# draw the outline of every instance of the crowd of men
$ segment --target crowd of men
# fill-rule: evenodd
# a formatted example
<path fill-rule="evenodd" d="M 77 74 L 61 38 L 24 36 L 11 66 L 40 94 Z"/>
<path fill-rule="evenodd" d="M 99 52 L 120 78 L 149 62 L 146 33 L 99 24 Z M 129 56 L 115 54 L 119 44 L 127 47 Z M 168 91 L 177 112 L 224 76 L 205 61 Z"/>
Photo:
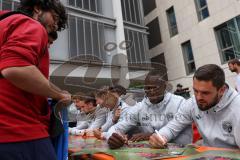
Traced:
<path fill-rule="evenodd" d="M 81 95 L 95 100 L 95 109 L 91 113 L 95 112 L 94 116 L 86 116 L 90 119 L 84 119 L 89 123 L 94 124 L 99 121 L 98 126 L 92 127 L 87 124 L 84 128 L 78 123 L 76 127 L 70 129 L 70 133 L 75 134 L 82 134 L 92 132 L 96 137 L 107 141 L 110 148 L 114 149 L 123 146 L 127 140 L 132 141 L 148 140 L 152 147 L 161 148 L 165 146 L 167 142 L 172 142 L 180 144 L 187 144 L 192 143 L 193 134 L 191 125 L 195 123 L 202 138 L 202 145 L 215 147 L 234 148 L 239 148 L 240 144 L 240 136 L 238 136 L 240 129 L 240 125 L 238 116 L 239 110 L 240 96 L 235 89 L 231 88 L 225 81 L 225 75 L 223 70 L 218 66 L 214 64 L 208 64 L 198 68 L 193 77 L 193 87 L 194 95 L 187 100 L 182 97 L 166 91 L 166 81 L 161 78 L 163 73 L 156 70 L 150 71 L 146 77 L 144 86 L 145 96 L 142 101 L 130 106 L 121 99 L 122 95 L 119 93 L 116 94 L 111 91 L 120 86 L 115 86 L 108 88 L 100 89 L 96 92 L 95 97 L 84 94 Z M 89 101 L 83 100 L 77 98 L 75 104 L 79 109 L 78 116 L 83 117 L 90 113 L 84 111 L 84 106 Z M 97 112 L 97 105 L 101 108 L 102 112 Z M 83 119 L 79 118 L 82 124 Z M 96 100 L 100 103 L 96 104 Z M 86 102 L 84 104 L 80 101 Z M 101 121 L 97 120 L 101 118 Z"/>

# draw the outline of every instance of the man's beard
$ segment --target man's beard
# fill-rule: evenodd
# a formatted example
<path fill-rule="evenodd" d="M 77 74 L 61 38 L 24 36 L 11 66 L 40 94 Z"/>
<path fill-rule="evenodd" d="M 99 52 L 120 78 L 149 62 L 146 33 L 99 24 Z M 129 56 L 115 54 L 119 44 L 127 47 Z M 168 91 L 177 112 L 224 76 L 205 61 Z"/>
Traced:
<path fill-rule="evenodd" d="M 229 71 L 233 72 L 237 72 L 237 69 L 234 68 Z"/>
<path fill-rule="evenodd" d="M 47 25 L 45 21 L 45 17 L 43 12 L 41 15 L 40 14 L 38 20 L 46 30 L 49 34 L 51 32 L 49 27 Z"/>
<path fill-rule="evenodd" d="M 216 96 L 212 102 L 206 106 L 203 106 L 197 103 L 198 107 L 201 111 L 206 111 L 215 106 L 219 101 L 218 95 L 216 95 Z"/>
<path fill-rule="evenodd" d="M 161 102 L 164 98 L 164 94 L 156 96 L 155 96 L 151 98 L 150 96 L 149 99 L 152 104 L 157 104 Z"/>

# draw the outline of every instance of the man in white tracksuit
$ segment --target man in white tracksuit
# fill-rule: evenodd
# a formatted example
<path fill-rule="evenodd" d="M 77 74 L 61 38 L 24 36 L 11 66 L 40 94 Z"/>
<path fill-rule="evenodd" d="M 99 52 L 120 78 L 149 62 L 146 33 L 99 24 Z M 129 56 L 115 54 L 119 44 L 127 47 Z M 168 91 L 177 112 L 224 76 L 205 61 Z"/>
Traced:
<path fill-rule="evenodd" d="M 129 110 L 129 105 L 123 101 L 122 102 L 121 96 L 126 94 L 126 89 L 123 87 L 119 85 L 115 85 L 115 86 L 109 88 L 109 92 L 108 90 L 105 94 L 104 102 L 103 100 L 102 106 L 108 109 L 105 125 L 104 123 L 103 127 L 102 125 L 100 130 L 96 130 L 94 131 L 94 135 L 98 138 L 102 139 L 106 139 L 106 137 L 108 129 L 118 122 L 123 120 L 126 116 Z"/>
<path fill-rule="evenodd" d="M 76 95 L 77 99 L 76 106 L 79 109 L 78 112 L 76 119 L 77 119 L 77 126 L 72 128 L 69 128 L 69 133 L 72 134 L 81 134 L 81 130 L 82 131 L 86 129 L 91 130 L 96 129 L 100 127 L 105 123 L 106 119 L 106 109 L 96 105 L 96 101 L 94 95 L 92 94 L 87 94 L 77 93 L 80 95 Z"/>
<path fill-rule="evenodd" d="M 233 89 L 226 84 L 225 83 L 225 77 L 224 72 L 219 66 L 212 64 L 201 66 L 195 73 L 193 79 L 193 84 L 194 96 L 185 103 L 179 110 L 174 119 L 170 122 L 166 126 L 159 130 L 159 135 L 155 134 L 151 135 L 149 143 L 156 148 L 161 148 L 169 141 L 178 135 L 186 126 L 190 124 L 194 121 L 203 139 L 203 145 L 215 147 L 230 148 L 240 148 L 240 120 L 239 116 L 240 110 L 240 95 Z"/>
<path fill-rule="evenodd" d="M 129 114 L 124 119 L 124 120 L 119 122 L 110 128 L 107 134 L 108 143 L 110 148 L 119 148 L 124 144 L 124 140 L 120 134 L 124 134 L 132 128 L 138 126 L 142 128 L 142 133 L 138 135 L 142 138 L 141 140 L 148 140 L 151 134 L 156 130 L 158 130 L 167 124 L 173 117 L 177 112 L 178 108 L 182 105 L 185 99 L 179 96 L 174 95 L 170 93 L 165 93 L 166 86 L 166 82 L 160 78 L 162 73 L 155 71 L 151 71 L 147 76 L 145 80 L 145 85 L 144 89 L 146 94 L 146 98 L 145 98 L 140 102 L 130 109 Z M 182 132 L 179 136 L 175 138 L 174 142 L 182 144 L 186 144 L 191 143 L 192 139 L 192 133 L 191 124 L 189 124 L 184 132 Z M 135 140 L 139 138 L 134 137 Z"/>

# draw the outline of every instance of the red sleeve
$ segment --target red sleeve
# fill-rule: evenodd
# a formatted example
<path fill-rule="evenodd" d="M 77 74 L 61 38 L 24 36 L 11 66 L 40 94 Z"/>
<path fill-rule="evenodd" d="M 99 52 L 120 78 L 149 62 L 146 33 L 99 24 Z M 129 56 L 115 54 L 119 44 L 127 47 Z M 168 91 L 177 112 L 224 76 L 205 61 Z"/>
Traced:
<path fill-rule="evenodd" d="M 39 62 L 39 58 L 46 52 L 48 39 L 46 30 L 44 29 L 40 23 L 34 20 L 27 17 L 21 17 L 24 15 L 20 15 L 21 18 L 17 19 L 13 24 L 12 22 L 10 26 L 6 26 L 9 28 L 6 30 L 7 39 L 5 43 L 1 46 L 0 53 L 0 70 L 3 70 L 5 68 L 26 66 L 35 65 L 37 66 Z M 14 16 L 10 17 L 14 19 Z"/>

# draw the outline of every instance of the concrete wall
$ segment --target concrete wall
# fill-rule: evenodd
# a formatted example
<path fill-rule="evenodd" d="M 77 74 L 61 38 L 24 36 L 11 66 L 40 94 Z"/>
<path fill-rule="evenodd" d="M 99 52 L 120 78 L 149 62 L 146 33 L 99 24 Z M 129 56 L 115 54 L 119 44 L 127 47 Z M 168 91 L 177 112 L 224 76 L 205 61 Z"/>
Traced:
<path fill-rule="evenodd" d="M 145 23 L 148 23 L 158 16 L 159 20 L 162 39 L 162 43 L 150 50 L 150 57 L 153 57 L 161 53 L 165 54 L 166 65 L 168 69 L 168 76 L 169 80 L 175 87 L 177 83 L 182 83 L 184 87 L 192 87 L 192 75 L 186 75 L 183 56 L 181 46 L 182 43 L 191 40 L 191 43 L 195 60 L 196 69 L 197 68 L 205 64 L 212 63 L 220 65 L 224 70 L 226 74 L 227 80 L 233 87 L 234 78 L 235 74 L 229 72 L 227 64 L 221 64 L 217 43 L 215 35 L 213 28 L 239 15 L 240 15 L 240 0 L 207 0 L 209 13 L 209 17 L 199 22 L 198 19 L 195 5 L 194 0 L 156 0 L 157 8 L 145 17 Z M 174 6 L 175 14 L 178 27 L 178 35 L 170 38 L 167 20 L 166 10 L 172 6 Z"/>

